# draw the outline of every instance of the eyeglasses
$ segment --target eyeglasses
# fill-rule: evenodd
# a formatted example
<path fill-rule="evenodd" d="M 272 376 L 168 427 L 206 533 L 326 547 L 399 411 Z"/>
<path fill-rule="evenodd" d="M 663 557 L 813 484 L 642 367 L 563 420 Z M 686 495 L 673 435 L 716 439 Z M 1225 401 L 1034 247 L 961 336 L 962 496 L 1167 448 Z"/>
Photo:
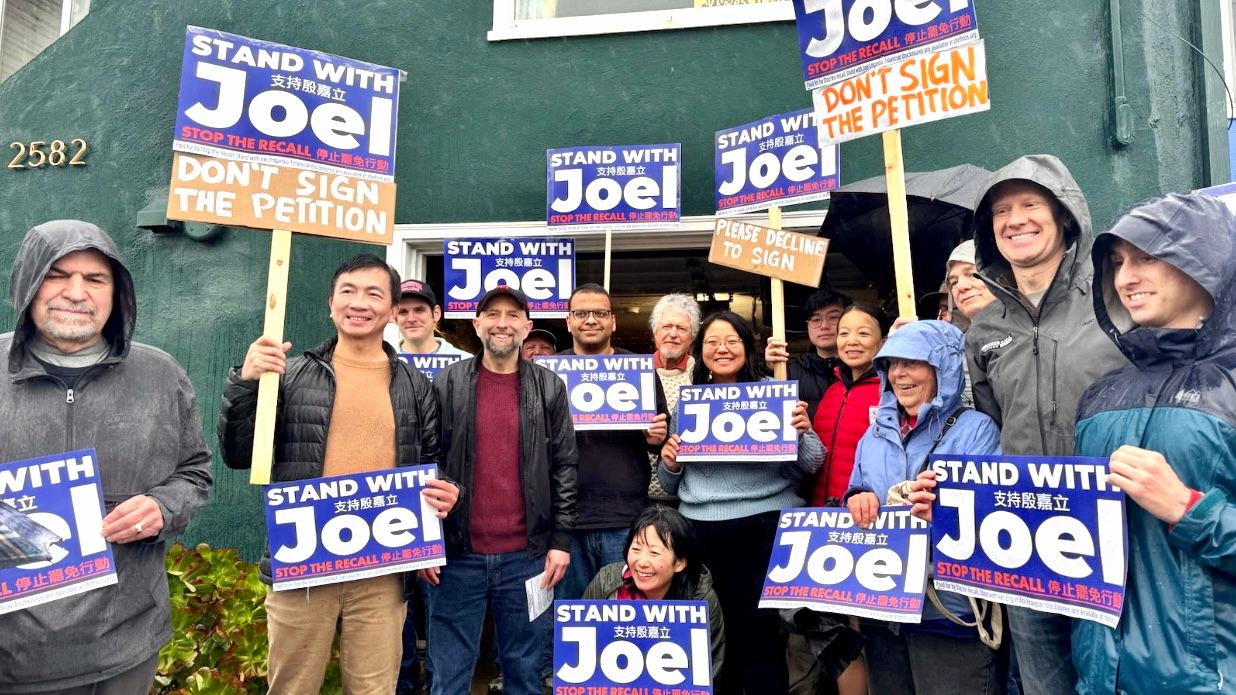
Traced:
<path fill-rule="evenodd" d="M 716 350 L 722 345 L 732 351 L 742 347 L 743 343 L 741 339 L 737 337 L 730 337 L 723 341 L 716 338 L 710 338 L 703 341 L 703 346 L 710 350 Z"/>
<path fill-rule="evenodd" d="M 824 325 L 827 320 L 823 317 L 817 316 L 813 316 L 806 321 L 809 327 L 818 329 Z"/>
<path fill-rule="evenodd" d="M 569 312 L 571 317 L 578 321 L 584 321 L 588 320 L 590 316 L 602 321 L 612 317 L 613 311 L 609 309 L 590 309 L 586 310 L 573 310 Z"/>

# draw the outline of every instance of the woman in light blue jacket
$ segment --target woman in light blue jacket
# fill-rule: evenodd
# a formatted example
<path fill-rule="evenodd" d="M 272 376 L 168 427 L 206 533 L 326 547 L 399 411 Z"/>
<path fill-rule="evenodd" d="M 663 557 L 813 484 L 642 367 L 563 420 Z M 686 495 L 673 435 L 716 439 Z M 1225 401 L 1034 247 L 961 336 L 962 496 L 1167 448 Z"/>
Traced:
<path fill-rule="evenodd" d="M 998 427 L 989 416 L 962 407 L 963 375 L 963 334 L 951 324 L 940 321 L 917 321 L 898 330 L 889 337 L 873 362 L 881 380 L 881 398 L 874 423 L 859 442 L 846 501 L 857 525 L 869 528 L 893 486 L 916 478 L 932 452 L 977 455 L 1001 453 Z M 866 644 L 871 695 L 899 694 L 920 695 L 996 694 L 996 652 L 980 641 L 977 628 L 957 625 L 926 601 L 922 623 L 910 625 L 864 620 L 860 623 Z M 968 598 L 939 591 L 940 602 L 956 617 L 970 623 L 974 619 Z"/>

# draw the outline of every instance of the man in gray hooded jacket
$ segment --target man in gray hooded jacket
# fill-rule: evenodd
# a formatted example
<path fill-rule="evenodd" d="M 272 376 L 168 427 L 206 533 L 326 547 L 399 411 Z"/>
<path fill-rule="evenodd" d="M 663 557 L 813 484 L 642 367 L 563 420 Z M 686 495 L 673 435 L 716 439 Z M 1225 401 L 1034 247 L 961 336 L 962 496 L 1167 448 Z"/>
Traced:
<path fill-rule="evenodd" d="M 165 540 L 184 531 L 194 513 L 206 502 L 211 481 L 211 454 L 205 443 L 192 387 L 183 369 L 166 352 L 132 341 L 137 309 L 133 283 L 112 240 L 98 227 L 81 221 L 59 220 L 34 227 L 26 234 L 12 269 L 9 298 L 19 314 L 14 332 L 0 336 L 0 355 L 7 355 L 7 378 L 0 379 L 0 421 L 5 423 L 6 435 L 0 438 L 0 461 L 7 462 L 85 448 L 95 449 L 106 511 L 101 530 L 114 555 L 117 583 L 0 616 L 0 693 L 147 693 L 153 680 L 159 648 L 171 637 L 169 598 L 164 566 Z"/>
<path fill-rule="evenodd" d="M 1050 155 L 1031 155 L 1017 159 L 994 174 L 986 183 L 975 207 L 975 236 L 978 274 L 997 298 L 976 316 L 965 340 L 975 407 L 992 418 L 1001 426 L 1001 446 L 1006 455 L 1070 456 L 1074 451 L 1074 425 L 1078 402 L 1085 389 L 1101 375 L 1128 363 L 1096 323 L 1092 300 L 1091 221 L 1085 198 L 1062 161 Z M 1056 695 L 1073 692 L 1077 675 L 1070 658 L 1070 618 L 1012 606 L 1008 611 L 1016 657 L 1026 695 Z"/>

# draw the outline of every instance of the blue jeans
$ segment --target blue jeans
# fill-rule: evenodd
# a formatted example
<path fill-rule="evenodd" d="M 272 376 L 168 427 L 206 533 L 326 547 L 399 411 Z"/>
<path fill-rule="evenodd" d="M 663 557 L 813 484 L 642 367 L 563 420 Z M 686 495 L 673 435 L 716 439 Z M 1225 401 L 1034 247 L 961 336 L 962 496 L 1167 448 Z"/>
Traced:
<path fill-rule="evenodd" d="M 433 668 L 432 695 L 468 695 L 475 668 L 487 603 L 492 607 L 505 695 L 540 695 L 542 691 L 542 659 L 547 647 L 545 643 L 550 627 L 550 611 L 546 611 L 533 622 L 529 622 L 524 581 L 544 571 L 544 558 L 532 559 L 523 551 L 494 555 L 468 554 L 448 557 L 447 565 L 442 568 L 439 585 L 431 589 L 432 597 L 429 607 L 429 638 L 434 645 L 428 651 Z"/>
<path fill-rule="evenodd" d="M 1007 610 L 1015 657 L 1020 674 L 1022 692 L 1026 695 L 1052 695 L 1075 692 L 1077 676 L 1071 657 L 1071 619 L 1064 616 L 1041 612 L 1026 608 L 1010 606 Z"/>
<path fill-rule="evenodd" d="M 602 567 L 612 563 L 624 560 L 626 539 L 629 531 L 624 529 L 575 531 L 571 536 L 570 555 L 570 564 L 561 583 L 555 588 L 555 600 L 577 600 L 582 597 L 587 587 Z"/>

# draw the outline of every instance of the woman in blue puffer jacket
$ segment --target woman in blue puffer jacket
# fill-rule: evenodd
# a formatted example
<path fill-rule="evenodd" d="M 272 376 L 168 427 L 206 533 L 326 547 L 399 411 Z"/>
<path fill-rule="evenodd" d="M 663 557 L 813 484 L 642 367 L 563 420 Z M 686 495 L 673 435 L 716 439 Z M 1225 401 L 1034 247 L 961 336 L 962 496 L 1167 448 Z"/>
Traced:
<path fill-rule="evenodd" d="M 881 380 L 881 397 L 874 423 L 859 442 L 846 501 L 858 527 L 870 527 L 893 486 L 916 479 L 931 453 L 1001 454 L 999 431 L 993 420 L 980 412 L 962 408 L 963 374 L 963 333 L 949 323 L 934 320 L 910 323 L 892 334 L 874 360 Z M 977 629 L 956 624 L 926 601 L 921 624 L 911 625 L 862 620 L 861 627 L 866 643 L 870 694 L 949 695 L 994 695 L 997 691 L 996 652 L 981 641 Z M 974 622 L 970 599 L 947 592 L 938 592 L 939 600 L 957 619 Z"/>

